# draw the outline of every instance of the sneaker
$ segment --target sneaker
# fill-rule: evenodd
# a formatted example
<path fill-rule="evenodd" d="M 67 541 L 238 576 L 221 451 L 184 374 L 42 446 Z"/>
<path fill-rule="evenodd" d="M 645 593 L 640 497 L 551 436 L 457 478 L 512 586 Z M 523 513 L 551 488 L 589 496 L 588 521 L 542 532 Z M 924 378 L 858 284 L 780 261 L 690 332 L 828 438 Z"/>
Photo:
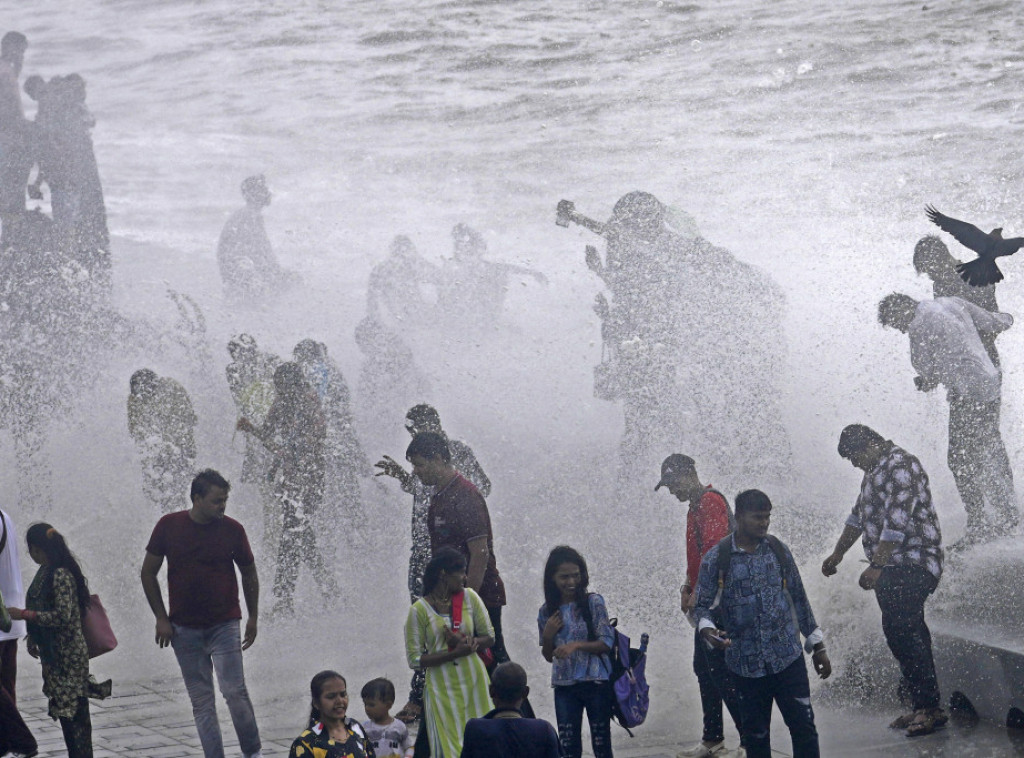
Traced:
<path fill-rule="evenodd" d="M 710 747 L 703 742 L 700 742 L 691 748 L 678 752 L 675 758 L 707 758 L 711 756 L 717 756 L 720 758 L 726 758 L 727 750 L 723 742 L 714 743 Z"/>
<path fill-rule="evenodd" d="M 262 750 L 260 750 L 256 752 L 247 756 L 243 754 L 244 758 L 263 758 L 263 755 Z"/>

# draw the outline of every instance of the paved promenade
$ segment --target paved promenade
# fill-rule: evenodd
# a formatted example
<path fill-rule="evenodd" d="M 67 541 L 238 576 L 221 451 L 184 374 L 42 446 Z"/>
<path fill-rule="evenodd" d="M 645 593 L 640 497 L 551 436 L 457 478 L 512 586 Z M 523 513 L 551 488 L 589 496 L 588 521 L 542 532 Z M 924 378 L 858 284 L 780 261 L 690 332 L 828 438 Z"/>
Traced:
<path fill-rule="evenodd" d="M 185 692 L 180 679 L 142 683 L 115 683 L 114 695 L 106 701 L 92 701 L 95 757 L 132 756 L 139 758 L 192 758 L 202 755 Z M 1024 754 L 1024 737 L 986 723 L 972 725 L 954 720 L 948 728 L 928 737 L 910 740 L 885 728 L 889 716 L 858 711 L 840 712 L 817 706 L 816 710 L 823 754 L 827 758 L 853 758 L 911 756 L 918 758 L 1002 758 Z M 66 755 L 59 725 L 47 717 L 44 697 L 27 689 L 18 693 L 21 710 L 40 743 L 40 758 L 55 758 Z M 678 738 L 652 733 L 641 727 L 632 741 L 616 728 L 614 733 L 616 758 L 673 758 L 681 746 Z M 294 708 L 289 708 L 287 718 L 265 702 L 257 705 L 266 757 L 285 758 L 290 744 L 300 729 L 292 721 Z M 218 702 L 228 758 L 240 755 L 223 702 Z M 788 748 L 788 734 L 777 715 L 772 743 Z M 362 713 L 357 704 L 353 711 L 357 716 Z M 691 745 L 695 734 L 683 741 Z"/>

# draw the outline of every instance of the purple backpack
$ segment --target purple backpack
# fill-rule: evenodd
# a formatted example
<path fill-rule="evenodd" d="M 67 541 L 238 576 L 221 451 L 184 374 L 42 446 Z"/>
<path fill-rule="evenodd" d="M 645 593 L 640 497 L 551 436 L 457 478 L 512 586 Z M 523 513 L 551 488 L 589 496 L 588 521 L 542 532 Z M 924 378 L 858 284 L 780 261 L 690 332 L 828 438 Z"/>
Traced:
<path fill-rule="evenodd" d="M 633 737 L 630 727 L 636 727 L 644 722 L 649 708 L 649 687 L 646 681 L 646 653 L 649 637 L 645 632 L 641 637 L 640 648 L 630 648 L 630 638 L 615 629 L 615 643 L 611 656 L 612 669 L 610 681 L 613 691 L 613 718 Z M 616 620 L 612 620 L 611 625 L 615 626 Z"/>

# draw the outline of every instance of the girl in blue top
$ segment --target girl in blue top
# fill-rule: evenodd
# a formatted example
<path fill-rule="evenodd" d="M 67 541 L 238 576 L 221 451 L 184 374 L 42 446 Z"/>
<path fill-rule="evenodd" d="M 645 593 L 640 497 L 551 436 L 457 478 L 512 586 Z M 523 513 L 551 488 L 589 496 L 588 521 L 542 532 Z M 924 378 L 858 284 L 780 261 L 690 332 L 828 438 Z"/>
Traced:
<path fill-rule="evenodd" d="M 610 625 L 604 599 L 598 594 L 588 592 L 589 576 L 585 559 L 570 546 L 558 546 L 551 551 L 545 567 L 543 584 L 545 599 L 538 616 L 542 654 L 552 665 L 552 680 L 559 737 L 566 758 L 580 758 L 582 751 L 581 731 L 583 710 L 587 712 L 595 758 L 612 758 L 610 724 L 612 713 L 612 695 L 608 682 L 611 671 L 610 653 L 614 642 L 614 631 Z"/>

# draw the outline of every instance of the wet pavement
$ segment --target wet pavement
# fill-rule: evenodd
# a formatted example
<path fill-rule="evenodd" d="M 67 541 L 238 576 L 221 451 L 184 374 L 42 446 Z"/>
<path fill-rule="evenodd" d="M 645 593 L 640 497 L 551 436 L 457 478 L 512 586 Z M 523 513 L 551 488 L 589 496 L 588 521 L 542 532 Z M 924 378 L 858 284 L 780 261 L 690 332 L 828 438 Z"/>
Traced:
<path fill-rule="evenodd" d="M 116 683 L 114 695 L 106 701 L 92 701 L 95 758 L 132 755 L 136 758 L 182 758 L 202 755 L 183 685 L 180 679 L 142 683 Z M 886 727 L 892 715 L 855 709 L 843 711 L 815 705 L 823 757 L 907 756 L 929 758 L 1024 756 L 1024 736 L 984 721 L 972 723 L 954 718 L 947 727 L 932 735 L 912 740 Z M 646 731 L 641 726 L 632 740 L 617 728 L 614 734 L 616 758 L 673 758 L 681 748 L 694 744 L 700 735 L 687 729 L 675 735 Z M 256 703 L 266 758 L 286 758 L 291 741 L 302 730 L 294 722 L 294 709 L 275 708 L 272 703 Z M 47 717 L 45 699 L 37 692 L 19 692 L 19 706 L 40 744 L 40 758 L 66 755 L 59 725 Z M 228 756 L 240 755 L 223 702 L 217 702 Z M 788 755 L 789 741 L 784 725 L 776 714 L 772 738 L 780 756 Z M 734 746 L 735 736 L 726 743 Z"/>

